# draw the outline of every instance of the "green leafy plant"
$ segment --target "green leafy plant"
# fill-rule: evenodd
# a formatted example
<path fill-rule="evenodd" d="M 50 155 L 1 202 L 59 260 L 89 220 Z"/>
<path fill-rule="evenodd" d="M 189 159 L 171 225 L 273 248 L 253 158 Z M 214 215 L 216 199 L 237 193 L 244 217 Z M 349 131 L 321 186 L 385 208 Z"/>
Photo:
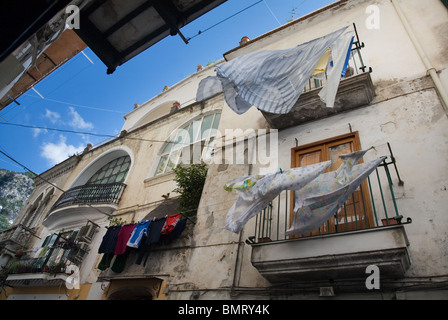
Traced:
<path fill-rule="evenodd" d="M 48 273 L 50 273 L 50 275 L 54 275 L 60 273 L 64 273 L 67 265 L 66 264 L 65 262 L 59 262 L 57 263 L 53 263 L 49 265 L 48 266 Z"/>
<path fill-rule="evenodd" d="M 172 190 L 180 195 L 179 200 L 179 205 L 178 209 L 186 216 L 194 216 L 196 213 L 198 208 L 208 169 L 205 163 L 201 162 L 200 164 L 195 164 L 185 167 L 179 165 L 172 170 L 175 174 L 175 181 L 177 185 L 177 189 Z"/>
<path fill-rule="evenodd" d="M 117 218 L 119 217 L 114 217 L 110 218 L 110 221 L 109 226 L 116 226 L 120 225 L 127 224 L 127 221 L 122 219 L 121 217 Z M 130 222 L 133 223 L 133 222 L 134 221 Z"/>

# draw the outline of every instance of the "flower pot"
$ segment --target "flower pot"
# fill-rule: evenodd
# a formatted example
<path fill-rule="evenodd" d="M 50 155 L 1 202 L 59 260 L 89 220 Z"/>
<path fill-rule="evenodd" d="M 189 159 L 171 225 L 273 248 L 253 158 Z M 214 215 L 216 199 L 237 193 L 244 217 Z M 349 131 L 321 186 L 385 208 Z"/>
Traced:
<path fill-rule="evenodd" d="M 269 242 L 273 241 L 268 237 L 261 237 L 263 238 L 258 238 L 258 243 Z"/>
<path fill-rule="evenodd" d="M 19 258 L 23 256 L 24 254 L 24 252 L 22 251 L 18 251 L 14 254 L 16 255 L 14 256 Z"/>
<path fill-rule="evenodd" d="M 386 219 L 382 219 L 381 222 L 382 220 L 382 225 L 384 226 L 391 225 L 395 225 L 399 223 L 395 218 L 390 218 Z"/>

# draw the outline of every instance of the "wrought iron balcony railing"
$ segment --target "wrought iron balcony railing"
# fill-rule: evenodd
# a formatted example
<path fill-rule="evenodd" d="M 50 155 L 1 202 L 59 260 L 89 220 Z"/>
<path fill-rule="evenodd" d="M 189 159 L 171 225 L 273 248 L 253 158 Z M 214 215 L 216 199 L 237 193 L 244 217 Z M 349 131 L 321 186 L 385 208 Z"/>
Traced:
<path fill-rule="evenodd" d="M 256 216 L 254 235 L 249 237 L 246 241 L 249 244 L 253 244 L 265 242 L 280 241 L 331 234 L 368 229 L 373 228 L 378 228 L 395 224 L 409 223 L 413 220 L 407 217 L 407 221 L 402 221 L 403 217 L 399 213 L 394 191 L 392 180 L 388 165 L 396 165 L 392 155 L 392 162 L 386 162 L 387 158 L 375 171 L 373 171 L 344 204 L 335 212 L 333 216 L 318 229 L 310 233 L 297 236 L 288 236 L 286 231 L 290 226 L 292 219 L 292 212 L 293 200 L 291 200 L 292 191 L 284 191 Z M 400 178 L 397 171 L 400 186 L 403 183 Z"/>
<path fill-rule="evenodd" d="M 56 202 L 51 209 L 51 211 L 67 206 L 77 204 L 85 205 L 98 204 L 118 204 L 122 194 L 127 184 L 121 183 L 111 183 L 109 184 L 93 184 L 80 186 L 72 188 L 62 194 L 60 198 Z"/>

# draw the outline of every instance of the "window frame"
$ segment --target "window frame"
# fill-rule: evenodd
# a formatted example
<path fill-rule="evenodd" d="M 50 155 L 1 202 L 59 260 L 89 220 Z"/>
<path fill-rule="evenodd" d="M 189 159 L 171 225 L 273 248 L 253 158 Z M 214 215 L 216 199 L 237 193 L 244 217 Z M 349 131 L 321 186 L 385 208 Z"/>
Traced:
<path fill-rule="evenodd" d="M 99 185 L 103 185 L 111 183 L 122 183 L 124 182 L 129 171 L 131 167 L 132 161 L 131 157 L 128 155 L 124 155 L 111 160 L 105 164 L 91 175 L 89 179 L 87 180 L 86 185 L 93 185 L 91 184 Z M 110 180 L 111 176 L 115 176 L 114 182 L 108 182 L 102 183 L 104 179 Z M 117 181 L 118 177 L 123 174 L 124 174 L 123 178 L 119 181 Z M 98 176 L 104 171 L 104 175 L 102 178 L 98 178 Z M 125 164 L 128 166 L 123 170 L 122 169 Z M 118 161 L 123 158 L 123 159 L 119 165 Z M 116 173 L 115 168 L 120 168 Z M 115 161 L 116 163 L 113 165 L 110 164 Z M 97 176 L 95 180 L 91 181 L 96 176 Z M 111 170 L 109 174 L 106 173 Z"/>
<path fill-rule="evenodd" d="M 189 165 L 199 161 L 208 159 L 207 154 L 212 152 L 213 148 L 209 148 L 214 142 L 222 114 L 222 110 L 214 110 L 195 117 L 186 122 L 173 131 L 160 149 L 154 167 L 152 177 L 157 177 L 171 173 L 173 169 L 179 164 L 184 164 Z M 186 159 L 182 159 L 183 151 L 187 148 L 191 149 L 189 153 L 190 157 L 188 164 L 184 162 Z M 201 128 L 205 118 L 212 116 L 209 127 L 205 129 Z M 192 151 L 199 147 L 201 148 L 200 159 L 194 159 L 193 157 L 196 153 Z M 182 137 L 178 132 L 191 132 L 195 135 L 193 139 L 189 134 Z M 162 169 L 160 169 L 162 161 L 166 161 L 162 164 Z M 194 127 L 198 121 L 197 128 Z M 187 139 L 190 140 L 187 146 Z M 170 144 L 171 144 L 171 148 L 167 149 Z M 207 133 L 205 137 L 202 134 Z M 177 139 L 181 136 L 181 140 Z M 172 159 L 172 163 L 170 163 L 170 159 Z"/>

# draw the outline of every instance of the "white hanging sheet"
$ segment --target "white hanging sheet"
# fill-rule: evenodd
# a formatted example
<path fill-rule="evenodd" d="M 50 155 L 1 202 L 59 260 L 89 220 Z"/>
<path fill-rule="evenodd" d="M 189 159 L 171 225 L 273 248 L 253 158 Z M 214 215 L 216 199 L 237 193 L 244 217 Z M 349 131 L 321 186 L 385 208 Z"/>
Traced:
<path fill-rule="evenodd" d="M 327 161 L 311 165 L 297 168 L 293 168 L 282 172 L 278 172 L 265 175 L 251 176 L 245 176 L 234 180 L 224 186 L 225 190 L 230 191 L 234 190 L 240 195 L 235 203 L 230 209 L 227 214 L 226 221 L 226 229 L 236 233 L 240 232 L 246 223 L 263 209 L 276 197 L 284 190 L 297 190 L 302 188 L 321 174 L 331 165 L 331 161 Z"/>
<path fill-rule="evenodd" d="M 367 177 L 386 157 L 382 157 L 366 163 L 355 165 L 367 150 L 341 156 L 344 160 L 339 169 L 335 171 L 326 173 L 319 176 L 305 187 L 295 192 L 295 198 L 294 217 L 291 227 L 286 231 L 286 235 L 298 235 L 308 233 L 317 229 L 330 219 Z"/>
<path fill-rule="evenodd" d="M 352 37 L 352 32 L 344 33 L 348 27 L 345 27 L 330 34 L 289 49 L 277 50 L 265 50 L 253 52 L 216 66 L 217 77 L 221 83 L 221 88 L 217 83 L 215 77 L 208 77 L 200 82 L 196 100 L 200 101 L 222 90 L 229 107 L 238 114 L 244 113 L 252 106 L 266 112 L 280 114 L 288 113 L 300 96 L 306 84 L 312 75 L 316 73 L 316 68 L 321 69 L 325 59 L 332 59 L 328 65 L 333 65 L 328 83 L 328 88 L 321 93 L 321 99 L 326 102 L 328 107 L 333 107 L 335 97 L 343 69 L 347 66 L 347 56 L 351 49 Z"/>

